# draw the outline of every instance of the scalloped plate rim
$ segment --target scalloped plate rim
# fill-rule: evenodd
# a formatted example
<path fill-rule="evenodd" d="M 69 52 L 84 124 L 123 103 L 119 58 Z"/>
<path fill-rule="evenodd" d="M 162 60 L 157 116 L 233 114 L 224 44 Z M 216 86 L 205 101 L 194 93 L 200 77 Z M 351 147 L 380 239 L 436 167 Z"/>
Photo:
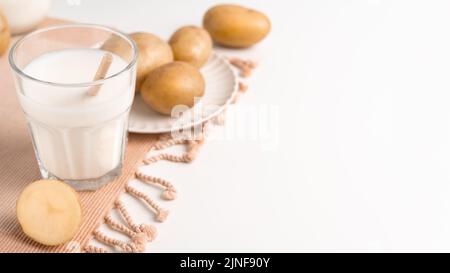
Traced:
<path fill-rule="evenodd" d="M 233 98 L 235 97 L 238 92 L 238 79 L 236 71 L 232 67 L 228 60 L 224 57 L 215 52 L 214 52 L 210 60 L 210 61 L 216 58 L 221 61 L 219 62 L 230 71 L 233 77 L 233 90 L 230 96 L 222 106 L 214 112 L 199 120 L 186 125 L 181 127 L 169 127 L 171 128 L 166 127 L 157 129 L 134 128 L 131 126 L 132 120 L 131 115 L 130 111 L 130 116 L 128 130 L 129 133 L 140 134 L 155 134 L 168 133 L 174 130 L 181 130 L 191 128 L 199 125 L 211 119 L 216 117 L 222 113 L 232 102 Z M 168 121 L 171 117 L 167 117 Z M 133 111 L 133 109 L 130 110 Z"/>

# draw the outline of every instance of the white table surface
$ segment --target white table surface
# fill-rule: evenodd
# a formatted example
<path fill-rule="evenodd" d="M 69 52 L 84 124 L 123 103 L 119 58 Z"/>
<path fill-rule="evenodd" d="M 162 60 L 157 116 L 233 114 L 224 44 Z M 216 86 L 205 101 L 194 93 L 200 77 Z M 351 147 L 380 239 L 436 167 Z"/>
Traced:
<path fill-rule="evenodd" d="M 429 251 L 450 250 L 450 96 L 450 1 L 342 0 L 267 1 L 255 0 L 239 2 L 266 12 L 273 21 L 273 32 L 263 43 L 249 50 L 227 53 L 256 59 L 261 64 L 249 82 L 251 88 L 234 110 L 272 109 L 274 116 L 266 134 L 236 136 L 208 141 L 195 163 L 188 165 L 161 163 L 148 167 L 146 173 L 167 178 L 179 189 L 179 198 L 173 202 L 159 202 L 172 211 L 167 223 L 157 225 L 160 235 L 148 248 L 148 252 L 249 251 Z M 149 31 L 167 39 L 177 27 L 187 24 L 200 24 L 205 9 L 219 1 L 199 0 L 144 1 L 140 0 L 115 1 L 97 0 L 55 0 L 50 15 L 78 21 L 111 25 L 126 31 Z M 143 221 L 151 222 L 151 218 L 142 206 L 126 198 L 127 203 L 134 208 L 134 216 Z M 147 186 L 146 190 L 156 198 L 159 192 Z M 224 129 L 217 128 L 217 133 L 237 125 L 231 121 Z"/>

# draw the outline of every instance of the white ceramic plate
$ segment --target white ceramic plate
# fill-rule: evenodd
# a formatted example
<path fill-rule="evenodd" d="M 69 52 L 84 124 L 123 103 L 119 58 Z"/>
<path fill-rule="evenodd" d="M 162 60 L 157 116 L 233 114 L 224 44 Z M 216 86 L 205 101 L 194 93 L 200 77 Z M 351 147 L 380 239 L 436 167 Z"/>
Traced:
<path fill-rule="evenodd" d="M 154 111 L 144 103 L 139 93 L 137 93 L 131 110 L 129 125 L 129 132 L 136 133 L 146 133 L 148 134 L 169 132 L 175 129 L 189 128 L 200 124 L 220 114 L 231 102 L 238 89 L 238 84 L 236 75 L 228 61 L 214 53 L 209 61 L 201 70 L 205 80 L 206 85 L 205 94 L 199 102 L 191 109 L 184 111 L 180 118 L 174 118 L 162 115 Z"/>

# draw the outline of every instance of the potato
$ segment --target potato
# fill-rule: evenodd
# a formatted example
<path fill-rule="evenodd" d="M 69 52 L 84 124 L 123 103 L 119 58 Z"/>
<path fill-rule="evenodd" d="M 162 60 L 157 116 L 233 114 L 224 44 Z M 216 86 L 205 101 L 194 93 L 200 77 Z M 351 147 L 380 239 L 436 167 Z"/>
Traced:
<path fill-rule="evenodd" d="M 130 46 L 129 43 L 115 35 L 113 35 L 113 36 L 105 41 L 101 48 L 103 50 L 111 52 L 117 55 L 127 62 L 131 61 L 132 55 L 132 51 Z"/>
<path fill-rule="evenodd" d="M 268 17 L 263 13 L 236 5 L 218 5 L 208 10 L 204 16 L 203 21 L 203 26 L 210 34 L 214 42 L 226 46 L 236 48 L 246 48 L 254 45 L 264 39 L 271 30 L 271 23 Z"/>
<path fill-rule="evenodd" d="M 134 33 L 129 36 L 136 42 L 139 49 L 139 54 L 137 76 L 137 80 L 136 89 L 139 91 L 143 82 L 144 82 L 146 76 L 153 70 L 165 64 L 169 63 L 173 61 L 173 54 L 170 45 L 161 39 L 154 35 L 149 33 Z"/>
<path fill-rule="evenodd" d="M 202 28 L 193 26 L 187 26 L 181 28 L 174 33 L 171 38 L 169 42 L 172 48 L 174 55 L 174 59 L 177 61 L 181 61 L 186 62 L 200 69 L 208 60 L 212 52 L 212 40 L 208 32 Z"/>
<path fill-rule="evenodd" d="M 7 50 L 9 46 L 11 36 L 10 34 L 10 30 L 6 20 L 6 17 L 0 13 L 0 56 L 2 56 Z"/>
<path fill-rule="evenodd" d="M 78 199 L 78 194 L 68 185 L 62 182 L 54 180 L 42 180 L 30 184 L 22 192 L 17 202 L 16 212 L 18 220 L 25 234 L 34 240 L 44 245 L 53 246 L 64 244 L 73 238 L 81 225 L 82 215 L 81 206 Z"/>
<path fill-rule="evenodd" d="M 195 98 L 203 97 L 205 89 L 205 82 L 203 77 L 199 71 L 193 66 L 184 62 L 174 62 L 158 68 L 149 74 L 142 86 L 141 93 L 144 102 L 156 111 L 162 114 L 171 115 L 173 107 L 180 105 L 184 105 L 189 107 L 193 107 L 195 103 Z"/>
<path fill-rule="evenodd" d="M 153 34 L 139 32 L 141 33 L 133 33 L 129 35 L 135 42 L 139 50 L 139 54 L 137 68 L 136 91 L 140 91 L 142 84 L 146 77 L 151 71 L 160 66 L 168 63 L 173 62 L 173 55 L 172 50 L 169 44 Z M 127 60 L 130 58 L 130 52 L 126 50 L 130 47 L 117 37 L 106 41 L 102 48 L 102 49 L 110 51 Z"/>

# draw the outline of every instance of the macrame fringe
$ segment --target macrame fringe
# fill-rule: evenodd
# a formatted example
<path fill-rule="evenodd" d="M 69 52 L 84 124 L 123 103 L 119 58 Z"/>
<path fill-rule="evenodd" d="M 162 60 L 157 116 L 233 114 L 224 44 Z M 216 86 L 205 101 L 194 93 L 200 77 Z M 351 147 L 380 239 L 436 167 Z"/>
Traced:
<path fill-rule="evenodd" d="M 253 71 L 257 66 L 257 63 L 253 61 L 249 60 L 245 60 L 238 58 L 229 58 L 228 60 L 230 63 L 231 64 L 240 70 L 240 74 L 239 75 L 243 78 L 247 78 L 251 76 Z"/>
<path fill-rule="evenodd" d="M 157 230 L 155 226 L 146 224 L 136 224 L 133 220 L 128 210 L 122 201 L 119 200 L 115 202 L 113 210 L 117 211 L 124 224 L 114 220 L 109 214 L 104 218 L 104 222 L 110 229 L 118 232 L 129 238 L 128 242 L 120 240 L 108 236 L 98 229 L 93 232 L 93 238 L 106 246 L 111 248 L 117 252 L 139 253 L 144 252 L 147 244 L 155 240 L 157 234 Z M 195 160 L 200 148 L 204 142 L 204 133 L 208 123 L 202 125 L 202 133 L 197 140 L 177 139 L 172 139 L 169 134 L 162 135 L 159 141 L 153 145 L 149 152 L 160 151 L 176 145 L 184 145 L 187 151 L 181 155 L 175 155 L 167 153 L 162 153 L 157 155 L 146 157 L 142 160 L 142 166 L 150 165 L 163 160 L 175 163 L 190 163 Z M 161 207 L 148 195 L 127 184 L 124 193 L 144 203 L 155 215 L 155 221 L 161 223 L 165 221 L 169 215 L 169 211 Z M 139 181 L 146 184 L 154 185 L 162 189 L 161 198 L 168 201 L 176 200 L 177 195 L 177 191 L 173 184 L 168 181 L 161 178 L 150 176 L 140 172 L 139 167 L 135 174 L 135 178 Z M 240 70 L 240 76 L 245 78 L 249 77 L 256 66 L 255 62 L 244 60 L 237 58 L 229 58 L 229 62 Z M 103 247 L 88 245 L 82 248 L 69 243 L 67 251 L 74 253 L 80 252 L 91 253 L 109 253 L 110 251 Z M 232 102 L 236 103 L 240 94 L 244 93 L 248 90 L 248 86 L 244 82 L 239 82 L 239 88 Z M 212 122 L 218 125 L 224 125 L 226 113 L 225 110 L 221 115 L 217 116 Z"/>
<path fill-rule="evenodd" d="M 125 225 L 115 220 L 109 215 L 104 218 L 104 222 L 109 228 L 118 232 L 131 239 L 127 242 L 109 237 L 99 230 L 94 231 L 93 238 L 99 242 L 119 252 L 124 252 L 135 253 L 144 252 L 147 244 L 155 239 L 157 235 L 157 231 L 155 227 L 151 225 L 142 224 L 138 225 L 134 222 L 128 210 L 122 201 L 118 200 L 115 204 L 114 208 L 125 223 Z M 191 140 L 179 140 L 169 139 L 163 136 L 148 152 L 163 150 L 176 145 L 186 145 L 187 151 L 180 156 L 166 153 L 162 153 L 158 155 L 144 158 L 142 165 L 149 165 L 162 160 L 178 163 L 190 163 L 195 159 L 200 147 L 203 143 L 203 139 L 193 141 Z M 170 212 L 160 206 L 148 195 L 138 190 L 127 183 L 124 193 L 144 203 L 155 215 L 155 221 L 163 223 L 167 218 Z M 163 189 L 162 198 L 169 201 L 176 199 L 177 190 L 169 181 L 144 174 L 138 170 L 135 174 L 135 178 L 142 183 L 156 185 Z M 109 251 L 102 247 L 89 245 L 84 248 L 84 252 L 91 253 L 108 253 Z M 71 249 L 70 252 L 76 252 Z"/>

